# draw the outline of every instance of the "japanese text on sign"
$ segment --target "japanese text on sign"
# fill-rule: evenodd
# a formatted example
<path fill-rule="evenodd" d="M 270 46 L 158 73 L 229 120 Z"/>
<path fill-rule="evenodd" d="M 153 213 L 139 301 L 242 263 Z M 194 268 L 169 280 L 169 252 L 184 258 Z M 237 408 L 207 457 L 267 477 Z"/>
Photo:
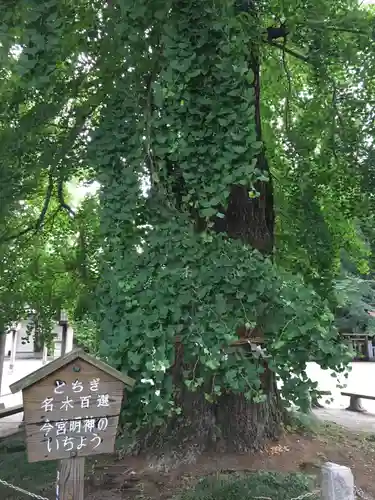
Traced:
<path fill-rule="evenodd" d="M 97 378 L 89 381 L 87 388 L 81 381 L 77 380 L 68 385 L 64 382 L 60 380 L 55 381 L 54 393 L 54 397 L 47 397 L 41 402 L 40 407 L 46 414 L 57 410 L 60 413 L 69 412 L 66 418 L 62 417 L 57 421 L 52 421 L 45 416 L 40 430 L 43 434 L 48 452 L 63 450 L 67 452 L 78 451 L 90 446 L 92 450 L 97 449 L 104 440 L 99 434 L 108 428 L 109 421 L 107 416 L 99 417 L 95 418 L 91 416 L 72 416 L 72 413 L 81 413 L 83 409 L 89 409 L 94 407 L 106 409 L 110 406 L 109 395 L 100 393 L 100 379 Z M 90 392 L 83 395 L 79 394 L 86 391 Z"/>

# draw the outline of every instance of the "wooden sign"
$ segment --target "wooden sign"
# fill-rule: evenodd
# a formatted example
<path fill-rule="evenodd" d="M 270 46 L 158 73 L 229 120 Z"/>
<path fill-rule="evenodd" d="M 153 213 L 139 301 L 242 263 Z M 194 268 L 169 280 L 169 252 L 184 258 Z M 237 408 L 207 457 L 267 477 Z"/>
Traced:
<path fill-rule="evenodd" d="M 131 389 L 134 384 L 133 380 L 104 363 L 77 349 L 54 361 L 10 386 L 12 393 L 22 389 L 27 449 L 29 462 L 34 462 L 61 459 L 60 475 L 66 483 L 67 471 L 77 477 L 77 472 L 70 472 L 73 464 L 65 459 L 73 460 L 82 477 L 84 463 L 80 457 L 113 452 L 115 443 L 116 434 L 125 388 Z M 81 499 L 81 493 L 77 494 L 71 500 Z M 64 485 L 59 484 L 59 489 L 64 491 Z"/>

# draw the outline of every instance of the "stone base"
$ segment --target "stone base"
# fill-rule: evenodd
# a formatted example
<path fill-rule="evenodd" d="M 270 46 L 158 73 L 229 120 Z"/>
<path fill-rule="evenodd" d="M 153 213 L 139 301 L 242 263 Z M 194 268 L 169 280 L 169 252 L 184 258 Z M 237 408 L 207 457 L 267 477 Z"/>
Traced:
<path fill-rule="evenodd" d="M 322 466 L 321 473 L 321 500 L 355 500 L 354 491 L 354 480 L 352 472 L 350 468 L 333 463 L 327 462 Z"/>
<path fill-rule="evenodd" d="M 356 396 L 351 396 L 350 399 L 350 403 L 348 407 L 346 409 L 347 411 L 358 412 L 363 413 L 367 411 L 363 408 L 362 403 L 360 398 Z"/>

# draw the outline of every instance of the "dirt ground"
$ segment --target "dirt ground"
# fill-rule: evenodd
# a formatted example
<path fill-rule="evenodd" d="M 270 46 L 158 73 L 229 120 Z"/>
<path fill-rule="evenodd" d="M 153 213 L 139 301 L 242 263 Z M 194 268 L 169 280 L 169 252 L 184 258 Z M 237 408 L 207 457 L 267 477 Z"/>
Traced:
<path fill-rule="evenodd" d="M 355 479 L 355 484 L 371 496 L 375 496 L 375 434 L 355 433 L 331 424 L 322 424 L 317 435 L 305 435 L 297 433 L 290 433 L 277 443 L 270 443 L 264 451 L 251 455 L 233 455 L 207 454 L 196 456 L 193 450 L 180 460 L 165 457 L 158 460 L 147 459 L 143 457 L 128 457 L 109 462 L 99 462 L 93 465 L 92 470 L 88 471 L 86 500 L 108 500 L 141 499 L 164 500 L 169 499 L 183 489 L 191 486 L 202 477 L 213 474 L 231 474 L 264 470 L 287 472 L 298 471 L 319 475 L 319 464 L 329 461 L 348 466 L 352 469 Z"/>
<path fill-rule="evenodd" d="M 278 442 L 269 443 L 261 453 L 236 455 L 211 453 L 199 455 L 193 449 L 181 456 L 165 456 L 161 458 L 125 456 L 120 443 L 118 443 L 116 456 L 99 456 L 95 461 L 88 459 L 86 465 L 86 500 L 169 500 L 184 489 L 192 487 L 202 477 L 210 475 L 229 475 L 253 472 L 259 470 L 286 472 L 303 472 L 318 476 L 321 463 L 329 461 L 348 466 L 352 469 L 355 479 L 355 484 L 375 499 L 375 434 L 351 431 L 333 424 L 315 421 L 315 426 L 296 433 L 296 427 L 288 427 L 285 436 Z M 20 434 L 0 441 L 0 478 L 47 498 L 55 498 L 56 462 L 49 462 L 29 464 L 26 456 L 24 435 Z M 23 500 L 25 496 L 0 483 L 0 499 L 5 500 Z"/>

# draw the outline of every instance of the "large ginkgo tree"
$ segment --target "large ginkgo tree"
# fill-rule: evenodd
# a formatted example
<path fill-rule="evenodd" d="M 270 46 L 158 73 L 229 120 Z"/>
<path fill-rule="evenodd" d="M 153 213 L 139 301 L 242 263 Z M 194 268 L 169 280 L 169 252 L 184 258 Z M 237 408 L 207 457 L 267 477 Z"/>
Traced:
<path fill-rule="evenodd" d="M 343 248 L 360 269 L 368 265 L 369 251 L 359 234 L 371 232 L 372 202 L 373 113 L 375 68 L 372 11 L 353 0 L 207 0 L 48 0 L 20 0 L 0 4 L 0 149 L 2 247 L 9 248 L 9 240 L 23 246 L 28 235 L 47 231 L 56 213 L 66 219 L 75 238 L 82 224 L 68 203 L 67 184 L 74 176 L 99 185 L 100 204 L 85 209 L 84 225 L 100 216 L 100 235 L 96 245 L 94 280 L 85 289 L 95 304 L 91 309 L 100 329 L 102 355 L 138 381 L 127 402 L 125 421 L 141 431 L 138 441 L 140 448 L 172 445 L 245 450 L 259 449 L 267 438 L 278 437 L 282 428 L 284 402 L 292 401 L 304 407 L 309 381 L 305 372 L 308 360 L 339 370 L 348 356 L 333 325 L 334 287 Z M 39 213 L 20 228 L 12 222 L 17 204 L 45 192 Z M 80 261 L 78 279 L 86 280 L 86 260 Z M 262 348 L 254 350 L 245 339 L 253 337 Z M 276 389 L 277 379 L 283 382 L 280 392 Z"/>

